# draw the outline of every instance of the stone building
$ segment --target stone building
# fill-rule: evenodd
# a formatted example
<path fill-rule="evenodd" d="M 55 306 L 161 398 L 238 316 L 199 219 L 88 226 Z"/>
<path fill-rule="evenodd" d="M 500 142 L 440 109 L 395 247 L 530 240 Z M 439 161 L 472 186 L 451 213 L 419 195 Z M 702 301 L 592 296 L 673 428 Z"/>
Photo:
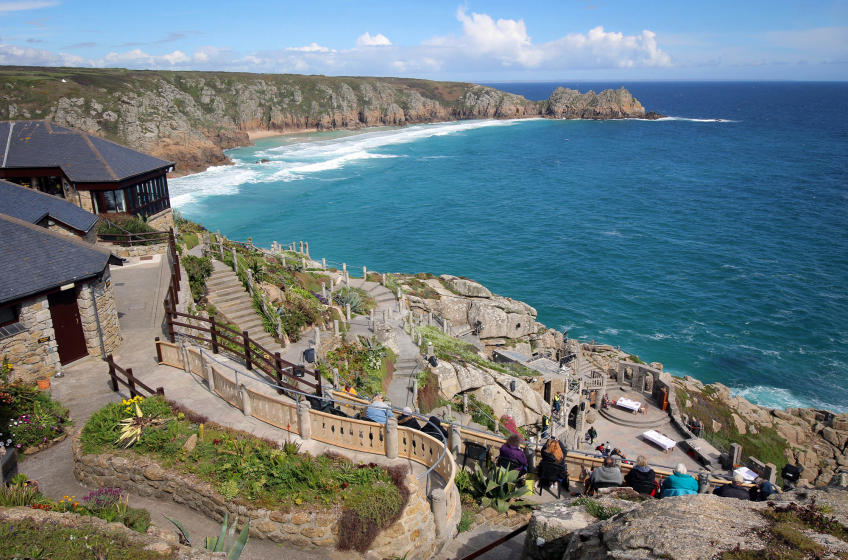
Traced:
<path fill-rule="evenodd" d="M 47 121 L 13 121 L 0 124 L 0 153 L 0 178 L 70 201 L 84 210 L 103 216 L 126 214 L 147 217 L 149 225 L 161 231 L 173 226 L 173 222 L 166 174 L 174 169 L 174 163 L 151 156 L 96 136 L 59 126 Z"/>
<path fill-rule="evenodd" d="M 109 266 L 123 263 L 108 250 L 85 242 L 67 233 L 39 226 L 4 214 L 0 214 L 0 304 L 0 356 L 7 356 L 15 367 L 14 377 L 29 381 L 55 373 L 59 367 L 89 355 L 100 356 L 114 351 L 122 341 L 116 305 L 111 283 Z"/>
<path fill-rule="evenodd" d="M 93 244 L 97 242 L 96 226 L 98 222 L 97 216 L 63 199 L 29 188 L 6 181 L 0 180 L 0 214 L 10 215 L 22 220 Z"/>

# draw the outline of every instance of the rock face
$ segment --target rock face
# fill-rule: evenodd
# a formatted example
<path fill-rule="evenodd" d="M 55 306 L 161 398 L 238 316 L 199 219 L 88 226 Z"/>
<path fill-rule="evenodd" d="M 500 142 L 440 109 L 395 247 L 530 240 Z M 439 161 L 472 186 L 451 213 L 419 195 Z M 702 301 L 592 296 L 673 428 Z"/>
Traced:
<path fill-rule="evenodd" d="M 431 368 L 439 380 L 439 385 L 443 398 L 450 399 L 461 392 L 472 392 L 479 401 L 492 407 L 497 418 L 507 414 L 514 419 L 517 425 L 522 426 L 539 422 L 542 415 L 550 414 L 550 405 L 522 379 L 502 374 L 496 371 L 470 364 L 454 364 L 441 360 L 436 368 Z M 515 390 L 511 389 L 515 382 Z"/>
<path fill-rule="evenodd" d="M 543 117 L 548 118 L 645 118 L 644 108 L 625 90 L 581 93 L 559 87 L 548 101 L 536 102 L 485 86 L 464 83 L 432 82 L 411 79 L 337 78 L 318 76 L 241 74 L 225 72 L 144 72 L 116 69 L 65 69 L 65 80 L 44 80 L 34 87 L 28 72 L 8 66 L 0 75 L 6 84 L 4 111 L 10 119 L 51 119 L 60 124 L 106 137 L 177 163 L 177 174 L 187 174 L 210 166 L 231 163 L 222 150 L 251 144 L 247 133 L 255 131 L 295 131 L 353 129 L 370 126 L 439 122 L 462 119 Z"/>

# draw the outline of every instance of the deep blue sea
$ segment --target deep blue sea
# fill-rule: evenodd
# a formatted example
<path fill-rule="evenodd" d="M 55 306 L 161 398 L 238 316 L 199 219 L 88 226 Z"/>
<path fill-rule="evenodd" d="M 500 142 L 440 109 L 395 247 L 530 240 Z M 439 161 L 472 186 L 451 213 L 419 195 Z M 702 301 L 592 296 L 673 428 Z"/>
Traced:
<path fill-rule="evenodd" d="M 817 406 L 848 411 L 848 112 L 848 83 L 690 82 L 577 83 L 490 84 L 532 99 L 546 99 L 557 85 L 595 91 L 624 85 L 646 108 L 672 117 L 658 121 L 469 121 L 356 132 L 312 133 L 259 140 L 254 147 L 227 152 L 238 163 L 170 182 L 173 203 L 187 216 L 234 239 L 252 238 L 259 245 L 307 240 L 313 256 L 379 271 L 448 273 L 473 278 L 500 294 L 524 301 L 538 308 L 540 321 L 577 338 L 618 345 L 646 361 L 660 361 L 670 373 L 726 384 L 752 401 L 768 406 Z"/>

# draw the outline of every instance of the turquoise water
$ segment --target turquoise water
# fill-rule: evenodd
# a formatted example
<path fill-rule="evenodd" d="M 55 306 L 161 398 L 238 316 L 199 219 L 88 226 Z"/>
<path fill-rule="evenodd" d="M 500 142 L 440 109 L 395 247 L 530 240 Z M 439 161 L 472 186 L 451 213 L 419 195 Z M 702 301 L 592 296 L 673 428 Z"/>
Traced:
<path fill-rule="evenodd" d="M 265 245 L 308 239 L 312 255 L 380 271 L 449 273 L 473 278 L 500 294 L 525 301 L 538 309 L 540 321 L 578 338 L 618 345 L 646 361 L 660 361 L 673 375 L 692 375 L 706 382 L 722 381 L 753 401 L 769 406 L 819 406 L 848 411 L 848 150 L 848 118 L 834 109 L 848 107 L 848 84 L 763 83 L 625 83 L 646 108 L 674 117 L 659 121 L 472 121 L 337 133 L 316 133 L 259 140 L 256 146 L 227 152 L 237 163 L 171 182 L 172 201 L 185 215 L 233 238 Z M 502 88 L 536 99 L 546 98 L 557 84 L 500 84 Z M 579 83 L 581 91 L 621 85 Z"/>

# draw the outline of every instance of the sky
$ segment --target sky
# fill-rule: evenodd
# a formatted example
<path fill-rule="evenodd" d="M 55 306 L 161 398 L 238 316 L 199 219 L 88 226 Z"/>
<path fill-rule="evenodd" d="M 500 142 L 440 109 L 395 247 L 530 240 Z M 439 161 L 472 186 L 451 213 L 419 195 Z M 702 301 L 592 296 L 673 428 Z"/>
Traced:
<path fill-rule="evenodd" d="M 221 2 L 216 0 L 148 0 L 141 2 L 90 0 L 0 0 L 0 65 L 115 67 L 139 69 L 208 70 L 337 75 L 393 76 L 462 81 L 651 80 L 848 80 L 848 0 L 795 1 L 773 0 L 625 0 L 425 1 L 339 0 Z"/>

